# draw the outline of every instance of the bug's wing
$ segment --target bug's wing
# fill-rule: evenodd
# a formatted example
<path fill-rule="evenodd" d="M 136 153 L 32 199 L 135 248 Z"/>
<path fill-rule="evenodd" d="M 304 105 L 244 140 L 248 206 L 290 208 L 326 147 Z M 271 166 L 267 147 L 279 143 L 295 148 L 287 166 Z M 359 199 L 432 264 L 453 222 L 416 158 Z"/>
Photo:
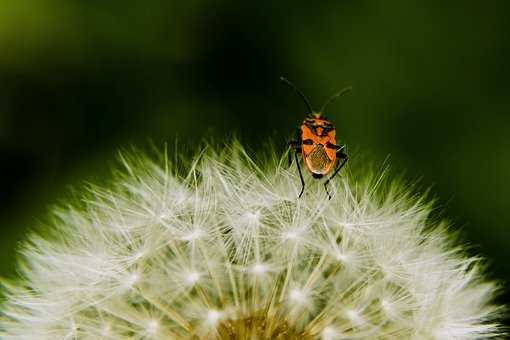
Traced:
<path fill-rule="evenodd" d="M 320 144 L 316 144 L 306 158 L 306 164 L 310 171 L 317 174 L 325 174 L 329 172 L 334 162 L 329 158 L 324 146 Z"/>

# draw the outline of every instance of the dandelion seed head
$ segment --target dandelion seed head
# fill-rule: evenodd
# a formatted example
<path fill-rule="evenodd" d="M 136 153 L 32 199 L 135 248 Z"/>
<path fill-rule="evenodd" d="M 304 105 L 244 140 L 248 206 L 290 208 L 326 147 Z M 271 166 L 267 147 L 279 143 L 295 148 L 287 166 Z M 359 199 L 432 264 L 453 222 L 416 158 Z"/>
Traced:
<path fill-rule="evenodd" d="M 207 315 L 206 319 L 207 323 L 211 325 L 216 325 L 221 318 L 222 317 L 222 313 L 216 310 L 211 310 L 207 312 Z"/>
<path fill-rule="evenodd" d="M 292 301 L 298 303 L 303 303 L 306 301 L 306 297 L 307 297 L 306 293 L 299 289 L 292 289 L 290 292 L 289 296 Z"/>
<path fill-rule="evenodd" d="M 363 323 L 363 319 L 358 311 L 350 309 L 352 310 L 346 310 L 346 315 L 352 322 L 354 324 L 358 325 Z"/>
<path fill-rule="evenodd" d="M 303 230 L 299 229 L 295 228 L 297 229 L 292 229 L 284 231 L 281 236 L 283 243 L 291 246 L 294 247 L 298 245 L 304 241 L 304 234 Z M 294 248 L 289 248 L 292 249 Z"/>
<path fill-rule="evenodd" d="M 157 320 L 149 320 L 147 323 L 146 329 L 147 333 L 152 335 L 156 334 L 159 326 L 159 324 Z"/>
<path fill-rule="evenodd" d="M 338 252 L 335 254 L 335 258 L 339 261 L 344 262 L 348 262 L 349 258 L 350 259 L 349 255 L 344 253 Z"/>
<path fill-rule="evenodd" d="M 2 305 L 0 319 L 0 338 L 9 340 L 100 339 L 324 339 L 482 339 L 502 335 L 499 317 L 503 308 L 492 301 L 498 292 L 498 285 L 484 278 L 485 267 L 480 259 L 468 257 L 443 222 L 434 222 L 429 218 L 431 207 L 424 198 L 407 191 L 406 187 L 365 170 L 351 171 L 347 168 L 330 184 L 333 197 L 329 200 L 321 183 L 307 177 L 307 190 L 300 199 L 296 198 L 300 183 L 299 175 L 289 171 L 277 157 L 257 165 L 238 143 L 221 150 L 204 152 L 188 166 L 188 173 L 172 172 L 180 167 L 166 160 L 154 161 L 140 155 L 124 156 L 121 163 L 125 169 L 112 184 L 104 188 L 94 187 L 81 194 L 77 202 L 56 210 L 50 235 L 32 235 L 23 247 L 24 260 L 19 269 L 21 275 L 17 281 L 4 282 L 5 301 Z"/>
<path fill-rule="evenodd" d="M 340 336 L 339 332 L 332 327 L 326 326 L 321 333 L 321 339 L 324 340 L 331 340 L 338 339 Z"/>
<path fill-rule="evenodd" d="M 197 272 L 191 272 L 186 276 L 185 280 L 188 285 L 194 285 L 200 278 L 200 274 Z"/>
<path fill-rule="evenodd" d="M 244 214 L 244 218 L 248 223 L 253 224 L 257 224 L 259 221 L 260 217 L 260 213 L 259 211 L 253 212 L 249 211 Z"/>
<path fill-rule="evenodd" d="M 104 337 L 108 337 L 111 333 L 111 326 L 108 324 L 102 325 L 100 335 Z"/>
<path fill-rule="evenodd" d="M 138 273 L 134 272 L 128 274 L 124 282 L 124 286 L 127 288 L 132 288 L 137 282 L 140 278 L 140 276 Z"/>
<path fill-rule="evenodd" d="M 285 233 L 284 232 L 283 238 L 287 240 L 294 240 L 298 238 L 299 236 L 299 231 L 289 231 Z"/>
<path fill-rule="evenodd" d="M 175 201 L 177 205 L 184 203 L 187 197 L 186 193 L 184 191 L 178 190 L 175 194 Z"/>
<path fill-rule="evenodd" d="M 185 241 L 191 242 L 195 241 L 200 238 L 204 236 L 205 234 L 201 229 L 197 228 L 184 235 L 182 238 Z"/>
<path fill-rule="evenodd" d="M 381 303 L 382 308 L 387 312 L 391 312 L 392 310 L 392 304 L 389 300 L 385 299 L 382 299 L 380 303 Z"/>
<path fill-rule="evenodd" d="M 268 272 L 269 268 L 269 266 L 263 263 L 255 263 L 251 268 L 251 272 L 255 275 L 262 275 Z"/>

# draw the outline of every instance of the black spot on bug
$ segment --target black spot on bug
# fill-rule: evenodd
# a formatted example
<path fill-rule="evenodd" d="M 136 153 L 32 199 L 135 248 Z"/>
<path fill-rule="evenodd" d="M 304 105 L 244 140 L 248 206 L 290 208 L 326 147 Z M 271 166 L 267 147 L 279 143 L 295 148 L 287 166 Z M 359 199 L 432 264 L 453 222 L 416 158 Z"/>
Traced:
<path fill-rule="evenodd" d="M 332 149 L 336 149 L 336 145 L 328 141 L 326 144 L 326 148 Z"/>
<path fill-rule="evenodd" d="M 310 129 L 311 129 L 314 134 L 318 133 L 316 131 L 317 125 L 316 125 L 314 120 L 309 120 L 311 121 L 306 120 L 308 121 L 305 121 L 305 126 L 306 126 Z"/>
<path fill-rule="evenodd" d="M 320 126 L 322 129 L 320 133 L 321 138 L 322 137 L 327 136 L 331 131 L 336 130 L 332 127 L 322 126 Z M 318 135 L 319 135 L 319 134 L 315 133 Z"/>

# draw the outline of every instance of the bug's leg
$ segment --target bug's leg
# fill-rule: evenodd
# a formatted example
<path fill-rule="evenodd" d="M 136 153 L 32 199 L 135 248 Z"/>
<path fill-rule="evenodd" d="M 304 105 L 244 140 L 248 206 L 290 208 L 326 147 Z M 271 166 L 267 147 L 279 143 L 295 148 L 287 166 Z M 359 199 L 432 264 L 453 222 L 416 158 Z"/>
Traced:
<path fill-rule="evenodd" d="M 298 152 L 297 150 L 294 154 L 296 163 L 298 170 L 298 171 L 300 178 L 302 187 L 300 193 L 298 197 L 299 198 L 301 197 L 304 191 L 305 185 L 304 179 L 302 175 L 301 167 L 298 158 Z"/>
<path fill-rule="evenodd" d="M 289 151 L 288 158 L 288 166 L 290 169 L 290 167 L 292 163 L 292 151 L 301 152 L 300 147 L 300 142 L 296 140 L 292 140 L 288 142 L 288 145 L 291 150 Z"/>
<path fill-rule="evenodd" d="M 345 146 L 341 146 L 343 147 L 338 148 L 336 154 L 337 159 L 342 159 L 341 163 L 340 161 L 339 161 L 335 170 L 333 174 L 328 178 L 324 184 L 324 186 L 325 190 L 328 195 L 329 199 L 331 199 L 331 195 L 328 190 L 328 185 L 331 180 L 332 180 L 345 164 L 347 162 L 348 158 L 347 154 L 343 152 Z"/>

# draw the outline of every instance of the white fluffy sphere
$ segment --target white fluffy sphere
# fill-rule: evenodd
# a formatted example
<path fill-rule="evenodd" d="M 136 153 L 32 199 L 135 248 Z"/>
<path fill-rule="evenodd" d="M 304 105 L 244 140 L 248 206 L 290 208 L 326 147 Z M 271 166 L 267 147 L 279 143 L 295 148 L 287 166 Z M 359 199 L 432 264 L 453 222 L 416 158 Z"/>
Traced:
<path fill-rule="evenodd" d="M 24 260 L 20 267 L 22 279 L 6 285 L 0 329 L 2 339 L 328 339 L 479 339 L 499 335 L 498 317 L 501 307 L 491 304 L 498 287 L 483 278 L 483 266 L 479 259 L 467 257 L 444 223 L 430 221 L 430 206 L 422 197 L 408 193 L 405 185 L 365 173 L 351 173 L 344 169 L 330 185 L 333 198 L 329 201 L 321 183 L 309 178 L 304 196 L 299 200 L 300 182 L 294 168 L 288 169 L 283 160 L 266 161 L 260 168 L 246 154 L 241 146 L 234 144 L 218 154 L 208 150 L 198 156 L 184 176 L 177 175 L 174 165 L 166 160 L 151 161 L 141 155 L 122 160 L 125 168 L 110 188 L 93 188 L 77 203 L 58 209 L 50 235 L 32 236 L 24 248 Z"/>

